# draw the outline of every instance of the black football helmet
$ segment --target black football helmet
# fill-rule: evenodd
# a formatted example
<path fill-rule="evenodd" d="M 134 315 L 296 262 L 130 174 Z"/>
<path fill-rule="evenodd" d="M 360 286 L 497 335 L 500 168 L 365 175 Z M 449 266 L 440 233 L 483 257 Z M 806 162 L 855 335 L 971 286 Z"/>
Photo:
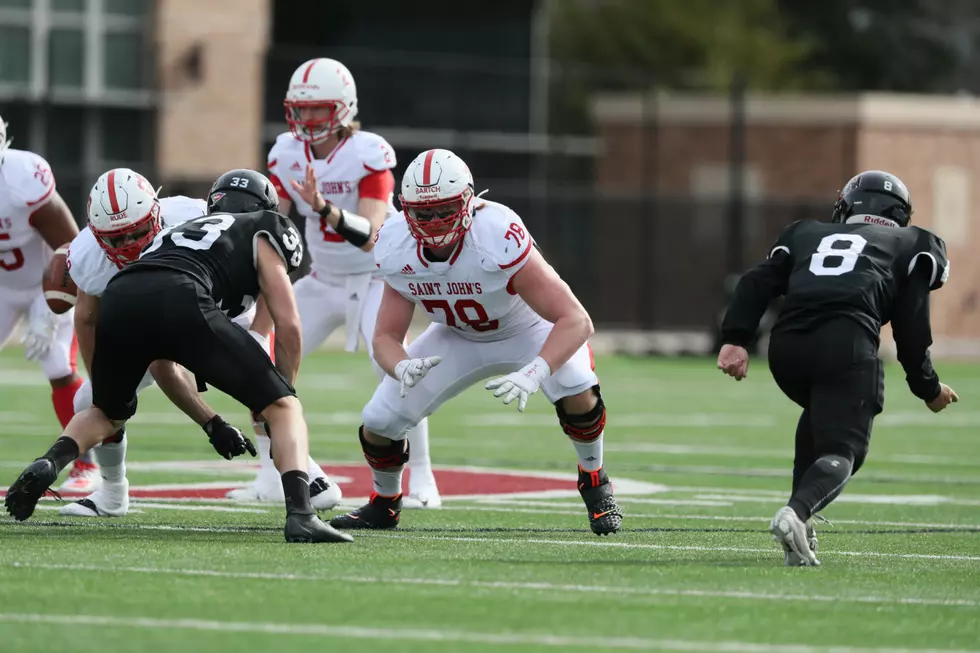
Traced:
<path fill-rule="evenodd" d="M 871 170 L 860 173 L 852 178 L 841 191 L 840 196 L 834 207 L 832 223 L 844 223 L 852 215 L 865 215 L 878 216 L 895 222 L 901 227 L 909 226 L 913 211 L 907 186 L 896 176 L 885 171 Z"/>
<path fill-rule="evenodd" d="M 217 213 L 244 213 L 262 210 L 279 211 L 279 199 L 277 191 L 270 180 L 260 172 L 247 169 L 236 169 L 224 173 L 214 182 L 207 199 L 208 214 Z"/>

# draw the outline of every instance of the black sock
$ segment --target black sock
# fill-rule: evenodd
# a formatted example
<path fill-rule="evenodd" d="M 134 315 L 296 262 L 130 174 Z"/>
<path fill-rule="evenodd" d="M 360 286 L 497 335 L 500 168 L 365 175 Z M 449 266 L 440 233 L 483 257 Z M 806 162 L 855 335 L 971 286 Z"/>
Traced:
<path fill-rule="evenodd" d="M 282 480 L 287 514 L 316 514 L 311 503 L 308 474 L 302 471 L 294 470 L 282 474 Z"/>
<path fill-rule="evenodd" d="M 835 499 L 840 493 L 851 474 L 852 463 L 849 458 L 833 454 L 820 457 L 804 473 L 798 488 L 794 493 L 788 504 L 804 522 L 810 518 L 813 513 L 818 511 Z"/>
<path fill-rule="evenodd" d="M 49 459 L 53 462 L 59 475 L 66 466 L 79 457 L 79 448 L 77 443 L 72 439 L 66 436 L 61 436 L 42 457 Z"/>

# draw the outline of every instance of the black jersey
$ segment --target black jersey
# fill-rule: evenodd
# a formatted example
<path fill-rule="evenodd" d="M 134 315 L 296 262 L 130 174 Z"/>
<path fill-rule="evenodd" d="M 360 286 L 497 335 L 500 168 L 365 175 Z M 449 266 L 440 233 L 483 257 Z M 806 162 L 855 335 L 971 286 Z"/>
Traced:
<path fill-rule="evenodd" d="M 910 387 L 917 396 L 933 395 L 938 383 L 927 351 L 932 342 L 929 315 L 929 293 L 943 286 L 949 274 L 945 243 L 929 231 L 914 226 L 900 227 L 876 224 L 869 215 L 865 223 L 825 223 L 807 220 L 794 223 L 784 230 L 766 260 L 744 274 L 739 283 L 722 325 L 723 342 L 744 346 L 754 335 L 762 315 L 773 298 L 785 296 L 782 308 L 772 333 L 808 333 L 826 323 L 840 319 L 853 320 L 878 346 L 881 326 L 891 321 L 900 360 L 905 370 Z"/>
<path fill-rule="evenodd" d="M 928 231 L 914 226 L 903 228 L 864 223 L 834 224 L 802 220 L 787 227 L 781 235 L 770 256 L 786 254 L 790 267 L 783 306 L 774 330 L 805 331 L 836 317 L 851 317 L 877 338 L 881 326 L 891 321 L 897 300 L 909 277 L 918 266 L 922 264 L 931 291 L 940 288 L 948 277 L 948 263 L 944 241 Z"/>
<path fill-rule="evenodd" d="M 186 273 L 200 282 L 225 314 L 233 318 L 250 309 L 259 295 L 259 285 L 256 267 L 257 257 L 257 239 L 265 236 L 286 263 L 288 273 L 300 267 L 303 257 L 303 247 L 300 235 L 294 224 L 286 217 L 275 212 L 264 211 L 236 214 L 211 214 L 185 222 L 175 227 L 163 229 L 142 253 L 140 259 L 127 266 L 117 276 L 149 268 L 168 268 Z"/>

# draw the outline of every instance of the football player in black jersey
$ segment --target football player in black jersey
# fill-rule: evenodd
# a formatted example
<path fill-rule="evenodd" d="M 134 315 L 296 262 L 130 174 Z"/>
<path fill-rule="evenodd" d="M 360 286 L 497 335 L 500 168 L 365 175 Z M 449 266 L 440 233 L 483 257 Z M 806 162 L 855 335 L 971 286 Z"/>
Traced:
<path fill-rule="evenodd" d="M 910 390 L 936 413 L 959 399 L 954 391 L 939 381 L 928 352 L 931 341 L 929 293 L 945 284 L 950 270 L 944 241 L 927 230 L 910 225 L 913 210 L 906 185 L 891 173 L 867 170 L 852 178 L 842 190 L 829 224 L 805 219 L 785 227 L 766 260 L 742 276 L 722 325 L 723 345 L 716 364 L 725 373 L 740 381 L 748 372 L 748 355 L 745 349 L 770 301 L 783 295 L 784 305 L 771 333 L 768 364 L 779 388 L 804 410 L 797 425 L 792 490 L 788 505 L 777 512 L 769 526 L 775 540 L 783 546 L 787 566 L 819 566 L 811 517 L 839 495 L 848 479 L 864 464 L 874 418 L 883 408 L 884 372 L 878 353 L 881 326 L 891 321 L 897 350 Z"/>
<path fill-rule="evenodd" d="M 299 232 L 289 219 L 277 213 L 279 197 L 268 178 L 252 170 L 233 170 L 217 179 L 208 197 L 208 215 L 165 229 L 155 224 L 156 235 L 137 260 L 116 273 L 103 294 L 97 325 L 92 369 L 93 407 L 77 414 L 48 452 L 30 465 L 7 491 L 5 503 L 8 512 L 21 522 L 31 516 L 39 499 L 68 463 L 122 427 L 137 409 L 136 389 L 149 364 L 156 360 L 172 360 L 194 373 L 200 383 L 208 383 L 237 399 L 265 422 L 274 443 L 274 459 L 282 477 L 287 516 L 284 532 L 287 542 L 352 542 L 352 538 L 319 520 L 311 504 L 307 471 L 308 449 L 307 427 L 293 386 L 301 357 L 301 330 L 289 273 L 300 266 L 304 252 Z M 261 297 L 256 321 L 274 324 L 277 340 L 275 365 L 256 340 L 230 319 L 249 309 Z M 211 437 L 213 447 L 226 457 L 238 456 L 252 445 L 238 430 Z"/>

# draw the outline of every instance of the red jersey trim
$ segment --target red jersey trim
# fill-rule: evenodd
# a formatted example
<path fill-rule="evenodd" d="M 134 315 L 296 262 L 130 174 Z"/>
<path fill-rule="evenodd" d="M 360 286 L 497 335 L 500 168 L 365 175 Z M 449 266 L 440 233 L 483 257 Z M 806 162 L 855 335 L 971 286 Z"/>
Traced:
<path fill-rule="evenodd" d="M 359 197 L 363 198 L 376 199 L 387 202 L 393 192 L 395 185 L 395 181 L 393 173 L 389 170 L 383 170 L 381 171 L 374 171 L 360 180 L 359 185 Z"/>

